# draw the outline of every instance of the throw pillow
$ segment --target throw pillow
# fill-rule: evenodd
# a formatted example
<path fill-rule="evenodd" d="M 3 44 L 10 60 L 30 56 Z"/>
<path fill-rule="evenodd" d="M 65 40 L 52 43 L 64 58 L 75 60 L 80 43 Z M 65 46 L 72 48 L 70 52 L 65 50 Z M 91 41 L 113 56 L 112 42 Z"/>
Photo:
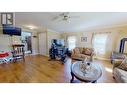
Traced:
<path fill-rule="evenodd" d="M 123 70 L 127 71 L 127 64 L 126 63 L 122 63 L 117 67 Z"/>
<path fill-rule="evenodd" d="M 87 49 L 83 48 L 82 53 L 83 54 L 85 54 L 85 50 Z"/>
<path fill-rule="evenodd" d="M 74 51 L 75 54 L 80 54 L 80 52 L 78 48 L 75 48 Z"/>
<path fill-rule="evenodd" d="M 83 54 L 91 56 L 90 55 L 92 54 L 92 50 L 88 48 L 86 48 L 84 52 L 83 50 Z"/>

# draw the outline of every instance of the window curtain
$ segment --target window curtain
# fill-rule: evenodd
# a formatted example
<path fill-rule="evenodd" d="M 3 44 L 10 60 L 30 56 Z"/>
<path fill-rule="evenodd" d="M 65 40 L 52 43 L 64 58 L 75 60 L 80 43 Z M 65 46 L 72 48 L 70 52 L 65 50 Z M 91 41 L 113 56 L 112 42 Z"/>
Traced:
<path fill-rule="evenodd" d="M 107 32 L 103 33 L 94 33 L 93 36 L 92 44 L 95 52 L 96 57 L 102 57 L 106 56 L 108 47 L 107 44 L 108 46 L 107 42 L 108 44 L 108 40 L 110 33 L 111 32 Z"/>
<path fill-rule="evenodd" d="M 68 46 L 69 50 L 71 50 L 75 48 L 76 46 L 76 37 L 74 36 L 69 36 L 68 39 Z"/>

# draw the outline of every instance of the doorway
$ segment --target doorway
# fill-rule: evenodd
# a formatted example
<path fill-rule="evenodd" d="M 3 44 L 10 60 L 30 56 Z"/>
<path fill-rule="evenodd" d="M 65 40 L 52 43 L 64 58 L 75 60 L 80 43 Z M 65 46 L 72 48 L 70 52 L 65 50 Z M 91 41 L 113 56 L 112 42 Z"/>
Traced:
<path fill-rule="evenodd" d="M 32 52 L 32 33 L 28 32 L 22 32 L 21 39 L 22 43 L 25 45 L 24 50 L 25 50 L 25 54 L 31 54 Z"/>

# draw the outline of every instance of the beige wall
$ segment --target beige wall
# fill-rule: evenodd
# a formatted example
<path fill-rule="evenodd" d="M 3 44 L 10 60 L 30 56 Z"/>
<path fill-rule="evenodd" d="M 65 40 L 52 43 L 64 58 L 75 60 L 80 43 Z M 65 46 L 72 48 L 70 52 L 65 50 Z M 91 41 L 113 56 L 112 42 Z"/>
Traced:
<path fill-rule="evenodd" d="M 32 52 L 34 55 L 39 54 L 39 44 L 38 46 L 39 42 L 38 39 L 38 35 L 37 31 L 36 31 L 32 32 L 32 33 Z M 33 37 L 33 36 L 37 36 L 35 37 Z"/>
<path fill-rule="evenodd" d="M 4 35 L 2 33 L 2 29 L 0 29 L 0 51 L 11 51 L 11 45 L 14 44 L 21 44 L 21 40 L 19 39 L 22 37 L 18 36 L 14 36 Z M 31 32 L 33 37 L 35 34 L 37 37 L 37 38 L 32 37 L 32 48 L 33 54 L 38 54 L 38 39 L 37 31 L 33 31 L 25 29 L 22 30 L 26 32 Z"/>
<path fill-rule="evenodd" d="M 94 33 L 106 32 L 110 32 L 110 34 L 108 38 L 106 50 L 106 54 L 102 57 L 109 58 L 110 58 L 111 52 L 114 51 L 119 51 L 120 40 L 123 38 L 127 37 L 127 27 L 123 26 L 125 27 L 108 28 L 95 30 L 90 31 L 76 32 L 69 32 L 61 33 L 48 29 L 46 30 L 47 34 L 47 56 L 49 52 L 49 48 L 51 47 L 51 43 L 52 39 L 63 39 L 65 40 L 65 44 L 67 47 L 67 40 L 68 36 L 75 36 L 77 38 L 76 45 L 77 47 L 81 46 L 79 47 L 92 47 L 92 40 Z M 19 36 L 15 36 L 11 37 L 12 36 L 4 35 L 2 34 L 2 30 L 0 28 L 0 51 L 10 51 L 11 49 L 11 44 L 14 43 L 21 43 L 20 38 Z M 33 31 L 25 29 L 22 30 L 26 32 L 29 31 L 27 32 L 32 32 L 32 36 L 34 35 L 37 36 L 36 38 L 32 37 L 32 43 L 33 54 L 38 54 L 39 52 L 39 48 L 38 50 L 39 45 L 38 40 L 38 35 L 37 31 Z M 81 42 L 81 37 L 88 37 L 87 42 Z M 127 50 L 127 44 L 125 50 L 126 52 Z"/>
<path fill-rule="evenodd" d="M 11 38 L 10 37 L 6 35 L 1 35 L 0 33 L 0 51 L 10 51 L 11 47 L 10 46 L 11 41 L 10 43 Z"/>
<path fill-rule="evenodd" d="M 15 36 L 12 37 L 7 35 L 0 34 L 0 51 L 11 51 L 12 49 L 11 45 L 14 44 L 18 44 L 22 42 L 20 41 L 21 42 L 17 42 L 19 41 L 19 37 Z"/>
<path fill-rule="evenodd" d="M 48 29 L 47 30 L 47 48 L 48 46 L 47 50 L 48 48 L 47 52 L 47 56 L 49 54 L 49 50 L 51 47 L 51 43 L 52 39 L 60 39 L 61 38 L 61 34 L 58 32 Z"/>
<path fill-rule="evenodd" d="M 76 46 L 79 47 L 77 46 L 84 47 L 91 47 L 92 43 L 91 44 L 92 34 L 91 32 L 84 32 L 86 33 L 82 32 L 67 32 L 69 33 L 65 33 L 61 34 L 62 38 L 64 38 L 66 42 L 66 47 L 67 45 L 67 38 L 70 36 L 75 36 L 76 38 Z M 81 37 L 88 37 L 87 42 L 81 42 Z"/>
<path fill-rule="evenodd" d="M 92 41 L 94 34 L 95 33 L 108 32 L 110 33 L 108 37 L 107 45 L 105 46 L 107 46 L 106 49 L 106 54 L 102 56 L 105 58 L 110 58 L 111 52 L 114 51 L 119 51 L 120 40 L 125 37 L 127 37 L 127 28 L 125 25 L 124 27 L 120 27 L 108 28 L 101 29 L 89 31 L 77 32 L 66 32 L 61 35 L 65 40 L 67 42 L 68 35 L 69 36 L 75 36 L 77 38 L 76 45 L 77 47 L 81 46 L 79 47 L 92 47 Z M 81 37 L 87 37 L 87 42 L 81 42 Z M 126 49 L 127 51 L 127 46 Z"/>
<path fill-rule="evenodd" d="M 19 36 L 12 36 L 12 37 L 8 35 L 3 35 L 2 32 L 2 28 L 0 31 L 0 51 L 11 51 L 11 45 L 14 44 L 21 44 L 20 38 L 22 37 Z M 33 31 L 26 29 L 22 29 L 22 31 L 27 32 L 31 32 L 32 34 L 32 44 L 32 48 L 33 54 L 39 54 L 39 48 L 38 35 L 37 31 Z M 51 43 L 52 39 L 60 39 L 61 38 L 61 34 L 58 32 L 48 29 L 47 28 L 46 34 L 47 32 L 47 43 L 46 41 L 47 45 L 47 56 L 49 52 L 49 48 L 51 47 Z M 37 36 L 35 37 L 33 37 L 33 36 Z"/>

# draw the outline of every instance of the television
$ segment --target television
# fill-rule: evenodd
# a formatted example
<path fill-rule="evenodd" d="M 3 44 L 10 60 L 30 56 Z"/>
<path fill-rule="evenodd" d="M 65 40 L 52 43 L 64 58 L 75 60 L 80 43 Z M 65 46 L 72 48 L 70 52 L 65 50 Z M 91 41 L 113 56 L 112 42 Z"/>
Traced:
<path fill-rule="evenodd" d="M 3 34 L 11 35 L 12 37 L 12 35 L 21 36 L 21 28 L 15 27 L 3 26 Z"/>

